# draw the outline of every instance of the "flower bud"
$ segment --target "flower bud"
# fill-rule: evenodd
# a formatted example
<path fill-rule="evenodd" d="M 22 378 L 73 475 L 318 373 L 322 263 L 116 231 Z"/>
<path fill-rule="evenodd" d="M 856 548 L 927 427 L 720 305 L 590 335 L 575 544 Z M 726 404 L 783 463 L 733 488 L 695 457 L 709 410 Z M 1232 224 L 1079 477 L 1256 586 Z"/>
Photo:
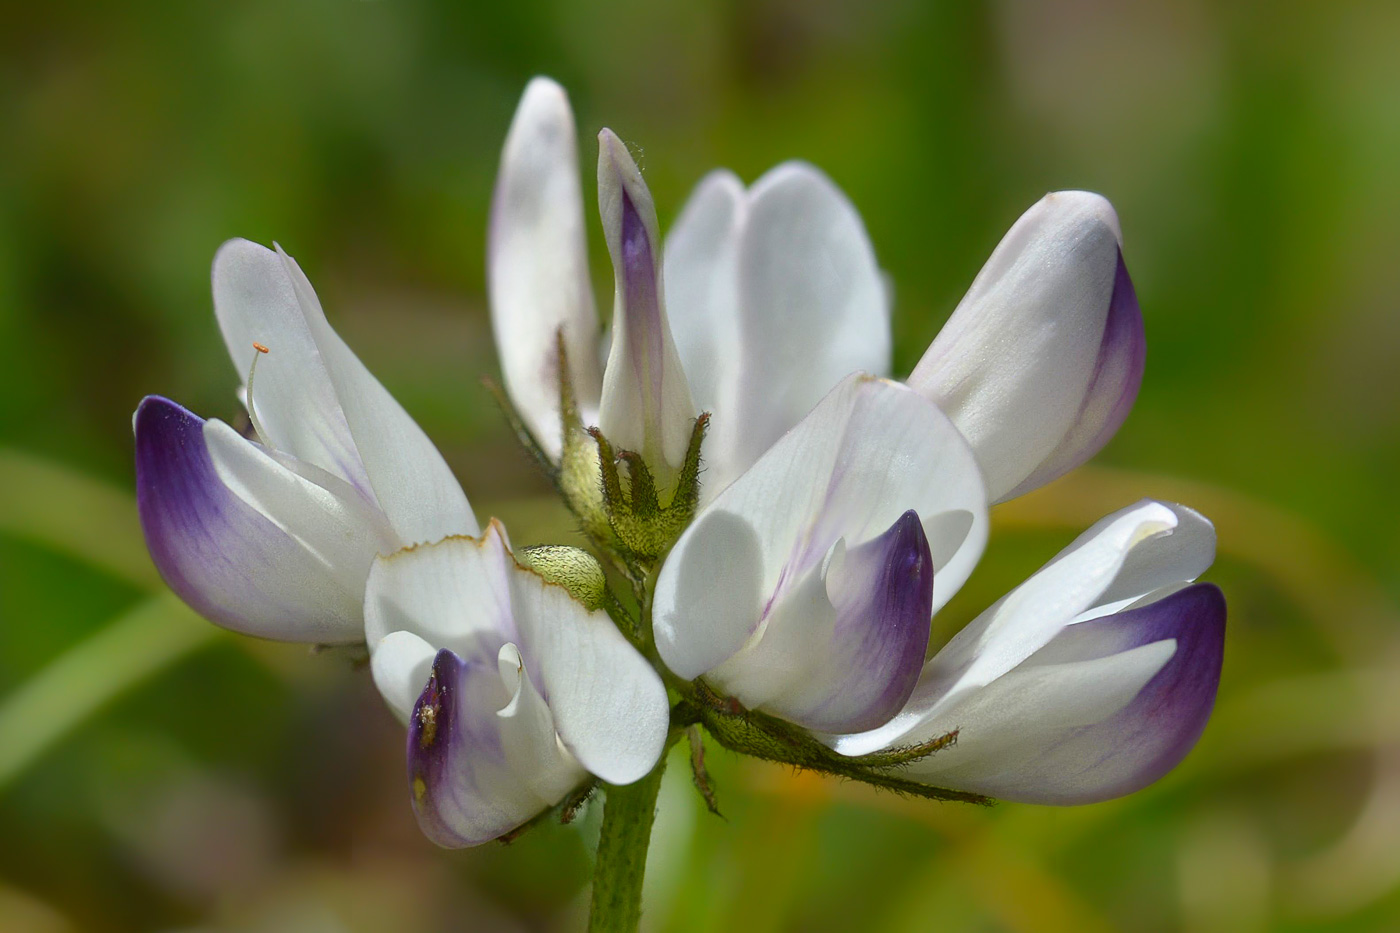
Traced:
<path fill-rule="evenodd" d="M 1089 459 L 1108 442 L 1127 417 L 1141 383 L 1145 349 L 1141 312 L 1122 257 L 1118 218 L 1106 198 L 1088 192 L 1068 191 L 1049 194 L 1013 224 L 907 382 L 945 411 L 971 444 L 986 477 L 989 497 L 994 502 L 1013 498 L 1049 482 Z"/>
<path fill-rule="evenodd" d="M 615 273 L 615 298 L 612 343 L 603 381 L 599 426 L 616 447 L 641 453 L 663 487 L 673 481 L 684 460 L 697 414 L 666 316 L 662 284 L 661 243 L 653 199 L 625 145 L 612 131 L 605 129 L 599 135 L 600 150 L 598 176 L 600 212 Z"/>
<path fill-rule="evenodd" d="M 603 604 L 607 589 L 605 575 L 597 560 L 586 551 L 576 547 L 557 545 L 540 545 L 521 549 L 515 553 L 516 561 L 537 574 L 548 582 L 561 586 L 590 610 L 599 609 Z"/>

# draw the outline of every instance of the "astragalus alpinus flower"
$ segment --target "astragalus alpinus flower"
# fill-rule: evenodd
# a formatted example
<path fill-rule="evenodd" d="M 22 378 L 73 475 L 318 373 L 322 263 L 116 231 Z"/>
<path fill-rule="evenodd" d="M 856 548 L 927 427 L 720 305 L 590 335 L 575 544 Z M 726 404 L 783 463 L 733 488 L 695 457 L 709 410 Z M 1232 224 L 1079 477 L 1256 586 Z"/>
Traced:
<path fill-rule="evenodd" d="M 433 444 L 330 327 L 309 283 L 290 256 L 238 239 L 221 247 L 212 270 L 215 310 L 235 366 L 247 377 L 244 394 L 255 437 L 246 439 L 225 422 L 201 419 L 162 397 L 144 399 L 135 416 L 138 503 L 150 553 L 168 584 L 197 611 L 228 629 L 274 639 L 334 644 L 367 643 L 375 680 L 391 708 L 411 726 L 408 750 L 414 804 L 425 832 L 445 846 L 483 842 L 513 830 L 585 783 L 586 771 L 621 784 L 646 775 L 660 753 L 669 715 L 662 681 L 602 612 L 518 564 L 497 521 L 483 535 L 465 495 Z"/>
<path fill-rule="evenodd" d="M 705 731 L 733 750 L 936 799 L 1087 803 L 1131 792 L 1162 776 L 1192 748 L 1213 706 L 1223 647 L 1225 604 L 1217 587 L 1194 583 L 1215 556 L 1212 525 L 1187 507 L 1146 500 L 1109 515 L 929 657 L 931 619 L 968 579 L 987 544 L 990 506 L 1043 485 L 1093 456 L 1124 422 L 1142 382 L 1144 330 L 1112 206 L 1095 193 L 1050 193 L 1013 225 L 906 383 L 891 381 L 890 296 L 857 211 L 826 176 L 806 163 L 784 163 L 748 188 L 722 170 L 704 178 L 663 244 L 652 195 L 624 143 L 608 129 L 598 135 L 597 204 L 614 273 L 612 322 L 605 353 L 590 277 L 575 123 L 563 89 L 539 78 L 528 85 L 505 142 L 489 227 L 488 288 L 510 423 L 575 515 L 596 556 L 556 546 L 514 552 L 498 521 L 482 531 L 456 481 L 428 440 L 330 329 L 310 287 L 288 257 L 236 240 L 215 260 L 215 306 L 244 386 L 254 439 L 154 398 L 136 416 L 140 510 L 155 560 L 177 593 L 221 625 L 268 637 L 369 644 L 375 683 L 408 728 L 410 787 L 422 829 L 445 846 L 496 839 L 601 778 L 607 798 L 594 872 L 592 929 L 636 929 L 646 848 L 667 746 Z M 699 754 L 691 756 L 698 788 L 711 795 Z"/>
<path fill-rule="evenodd" d="M 652 200 L 624 146 L 606 129 L 599 137 L 599 202 L 616 281 L 611 349 L 599 374 L 573 119 L 562 88 L 538 78 L 527 89 L 507 139 L 493 212 L 490 257 L 493 313 L 508 391 L 526 428 L 587 526 L 596 503 L 569 486 L 569 446 L 597 456 L 572 426 L 597 425 L 606 542 L 628 551 L 632 521 L 613 460 L 616 455 L 651 502 L 657 475 L 678 482 L 674 496 L 683 501 L 696 411 L 710 414 L 703 463 L 686 526 L 657 573 L 651 603 L 656 648 L 695 716 L 733 748 L 848 774 L 897 758 L 900 780 L 1028 800 L 1077 803 L 1129 792 L 1165 774 L 1194 743 L 1212 706 L 1223 641 L 1224 602 L 1210 585 L 1188 586 L 1214 559 L 1210 523 L 1184 507 L 1146 501 L 1107 518 L 925 663 L 932 616 L 965 582 L 986 543 L 988 506 L 1041 486 L 1093 456 L 1123 423 L 1141 384 L 1145 348 L 1141 313 L 1122 255 L 1118 218 L 1105 198 L 1083 191 L 1048 194 L 1012 227 L 905 385 L 882 380 L 890 364 L 889 301 L 871 245 L 855 210 L 823 174 L 801 163 L 780 165 L 748 190 L 726 171 L 702 180 L 662 251 Z M 667 552 L 635 548 L 638 561 Z"/>

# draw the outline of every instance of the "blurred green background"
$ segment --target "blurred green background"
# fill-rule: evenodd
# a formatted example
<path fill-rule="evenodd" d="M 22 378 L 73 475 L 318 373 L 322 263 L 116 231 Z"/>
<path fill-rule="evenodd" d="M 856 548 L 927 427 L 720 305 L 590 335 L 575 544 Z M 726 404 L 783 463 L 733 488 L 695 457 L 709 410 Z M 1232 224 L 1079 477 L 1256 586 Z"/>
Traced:
<path fill-rule="evenodd" d="M 129 416 L 144 393 L 166 393 L 206 416 L 231 416 L 236 382 L 213 320 L 207 273 L 216 246 L 230 235 L 282 243 L 306 268 L 340 332 L 444 449 L 481 515 L 501 514 L 518 544 L 561 539 L 569 526 L 514 446 L 477 379 L 496 368 L 484 302 L 484 231 L 499 145 L 524 82 L 546 72 L 571 89 L 587 159 L 603 124 L 636 146 L 666 223 L 705 170 L 726 164 L 750 182 L 782 158 L 802 157 L 826 169 L 860 208 L 896 293 L 897 371 L 908 372 L 1010 222 L 1050 188 L 1092 187 L 1117 205 L 1150 339 L 1146 380 L 1132 418 L 1093 467 L 998 511 L 987 561 L 935 628 L 940 640 L 1101 515 L 1147 494 L 1187 501 L 1218 521 L 1222 556 L 1211 574 L 1231 600 L 1226 666 L 1216 718 L 1182 769 L 1126 801 L 1070 810 L 1003 805 L 988 811 L 911 802 L 710 753 L 726 821 L 705 814 L 679 762 L 669 772 L 649 879 L 646 925 L 653 930 L 1130 931 L 1400 930 L 1400 538 L 1395 480 L 1400 471 L 1400 4 L 1376 2 L 890 2 L 778 0 L 443 3 L 343 0 L 6 4 L 0 13 L 0 779 L 0 931 L 195 931 L 568 930 L 580 923 L 595 816 L 468 852 L 440 852 L 417 833 L 404 784 L 401 735 L 352 657 L 223 636 L 162 595 L 135 528 Z M 611 281 L 595 234 L 596 283 Z"/>

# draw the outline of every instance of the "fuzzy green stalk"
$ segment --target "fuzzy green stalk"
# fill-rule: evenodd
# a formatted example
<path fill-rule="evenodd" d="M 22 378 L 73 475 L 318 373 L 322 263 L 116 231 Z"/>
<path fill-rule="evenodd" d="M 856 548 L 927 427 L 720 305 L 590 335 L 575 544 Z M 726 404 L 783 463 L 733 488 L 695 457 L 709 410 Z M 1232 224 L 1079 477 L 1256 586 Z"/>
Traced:
<path fill-rule="evenodd" d="M 627 786 L 607 785 L 604 815 L 594 868 L 592 899 L 588 929 L 590 933 L 635 933 L 640 921 L 642 892 L 649 844 L 656 811 L 656 803 L 668 755 L 664 751 L 655 768 L 643 778 Z"/>

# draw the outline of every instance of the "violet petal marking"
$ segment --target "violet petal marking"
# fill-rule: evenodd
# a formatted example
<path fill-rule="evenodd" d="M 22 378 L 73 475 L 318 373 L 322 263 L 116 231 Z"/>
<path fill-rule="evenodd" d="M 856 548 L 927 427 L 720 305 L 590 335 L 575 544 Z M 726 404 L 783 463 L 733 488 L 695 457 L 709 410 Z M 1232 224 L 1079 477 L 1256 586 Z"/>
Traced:
<path fill-rule="evenodd" d="M 541 799 L 530 786 L 536 776 L 514 773 L 510 763 L 501 714 L 513 700 L 493 660 L 478 658 L 465 660 L 446 648 L 436 655 L 429 680 L 413 709 L 407 741 L 408 775 L 413 805 L 421 830 L 438 845 L 456 848 L 488 842 L 520 826 L 554 801 Z"/>
<path fill-rule="evenodd" d="M 1155 781 L 1181 761 L 1200 737 L 1213 706 L 1220 675 L 1226 612 L 1223 594 L 1212 584 L 1195 584 L 1142 607 L 1071 625 L 1026 663 L 968 698 L 959 708 L 948 710 L 933 732 L 961 728 L 960 742 L 952 754 L 936 756 L 910 767 L 914 779 L 970 790 L 1013 801 L 1055 805 L 1091 804 L 1132 793 Z M 1086 720 L 1081 717 L 1137 676 L 1143 661 L 1164 645 L 1172 647 L 1110 715 Z"/>
<path fill-rule="evenodd" d="M 435 658 L 429 680 L 415 704 L 410 718 L 407 740 L 408 773 L 414 810 L 423 832 L 438 845 L 458 848 L 481 840 L 465 837 L 459 832 L 460 812 L 478 802 L 472 797 L 471 771 L 453 774 L 454 754 L 458 745 L 469 739 L 457 739 L 460 700 L 457 693 L 490 675 L 480 660 L 471 666 L 449 650 L 441 649 Z M 476 754 L 502 756 L 499 740 L 489 734 L 481 737 L 484 741 L 472 743 Z"/>
<path fill-rule="evenodd" d="M 908 511 L 879 537 L 848 550 L 843 541 L 833 545 L 827 565 L 813 568 L 771 605 L 762 634 L 754 643 L 709 673 L 713 683 L 745 704 L 823 733 L 857 732 L 881 726 L 904 706 L 918 681 L 930 633 L 933 567 L 929 546 L 916 512 Z"/>
<path fill-rule="evenodd" d="M 631 319 L 629 329 L 629 357 L 639 383 L 649 386 L 650 391 L 643 396 L 644 401 L 659 401 L 662 393 L 662 370 L 665 358 L 654 252 L 646 225 L 629 193 L 624 187 L 621 191 L 621 248 L 623 264 L 622 280 L 625 291 L 625 308 Z M 649 418 L 658 417 L 655 413 L 647 412 Z"/>
<path fill-rule="evenodd" d="M 653 201 L 638 168 L 622 142 L 611 130 L 600 131 L 598 173 L 599 209 L 614 270 L 615 289 L 612 340 L 603 379 L 597 425 L 616 447 L 641 453 L 664 487 L 683 462 L 697 414 L 665 315 L 662 292 L 659 235 Z"/>
<path fill-rule="evenodd" d="M 1066 738 L 1065 745 L 1102 749 L 1095 766 L 1081 777 L 1081 786 L 1065 789 L 1071 803 L 1109 799 L 1131 793 L 1159 779 L 1183 760 L 1202 734 L 1214 705 L 1222 668 L 1227 609 L 1223 593 L 1215 584 L 1193 584 L 1151 604 L 1071 626 L 1069 632 L 1083 628 L 1121 635 L 1121 651 L 1167 639 L 1176 639 L 1176 653 L 1128 706 L 1110 718 Z"/>
<path fill-rule="evenodd" d="M 151 396 L 142 401 L 134 418 L 138 512 L 153 561 L 170 588 L 200 614 L 228 628 L 264 637 L 321 642 L 348 642 L 363 638 L 359 594 L 347 594 L 331 573 L 294 539 L 230 491 L 218 477 L 204 440 L 204 420 L 166 398 Z"/>
<path fill-rule="evenodd" d="M 849 732 L 874 728 L 889 720 L 906 703 L 918 680 L 930 636 L 934 571 L 929 545 L 917 513 L 910 509 L 880 536 L 847 551 L 843 562 L 827 576 L 827 592 L 837 613 L 834 634 L 835 656 L 849 659 L 844 679 L 835 686 L 829 706 L 815 711 L 807 724 L 822 731 Z"/>
<path fill-rule="evenodd" d="M 1126 420 L 1138 395 L 1144 373 L 1146 346 L 1142 312 L 1120 248 L 1118 252 L 1113 289 L 1098 357 L 1077 418 L 1056 450 L 1025 480 L 1002 499 L 1011 499 L 1051 481 L 1089 460 L 1109 442 Z"/>
<path fill-rule="evenodd" d="M 1220 674 L 1225 622 L 1225 602 L 1217 586 L 1201 584 L 1183 588 L 1151 604 L 1071 625 L 1019 667 L 971 693 L 920 726 L 909 739 L 931 738 L 957 728 L 960 737 L 956 747 L 910 765 L 905 774 L 914 780 L 1020 802 L 1057 805 L 1094 803 L 1132 793 L 1161 777 L 1184 757 L 1202 732 L 1213 705 Z"/>

